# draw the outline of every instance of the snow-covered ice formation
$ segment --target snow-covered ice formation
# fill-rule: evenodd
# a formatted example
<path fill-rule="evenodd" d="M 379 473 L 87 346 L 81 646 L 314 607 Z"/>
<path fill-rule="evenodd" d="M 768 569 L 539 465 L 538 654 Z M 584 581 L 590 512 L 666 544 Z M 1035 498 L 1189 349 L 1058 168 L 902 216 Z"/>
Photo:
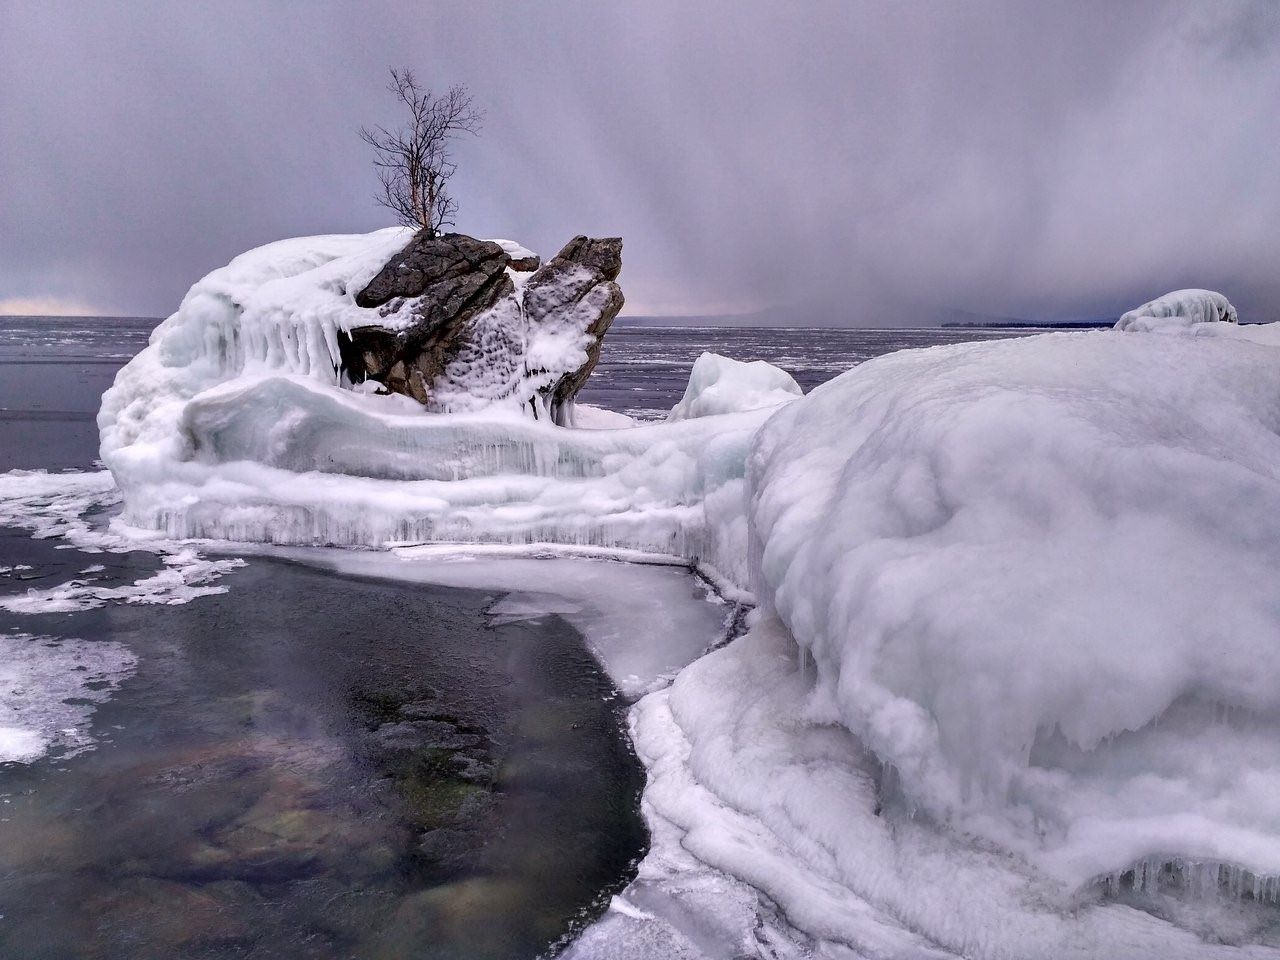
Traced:
<path fill-rule="evenodd" d="M 668 415 L 667 420 L 673 421 L 773 407 L 802 395 L 802 390 L 790 374 L 764 361 L 743 362 L 719 355 L 703 352 L 694 363 L 684 395 Z"/>
<path fill-rule="evenodd" d="M 1188 328 L 1198 324 L 1222 322 L 1238 323 L 1237 312 L 1224 295 L 1213 291 L 1198 289 L 1183 289 L 1166 294 L 1127 312 L 1119 318 L 1114 329 L 1133 332 L 1167 332 Z"/>
<path fill-rule="evenodd" d="M 123 523 L 181 537 L 365 546 L 443 541 L 572 545 L 680 556 L 759 604 L 749 634 L 695 661 L 633 708 L 633 738 L 651 776 L 644 802 L 654 841 L 636 882 L 571 950 L 571 956 L 803 956 L 1145 957 L 1273 955 L 1280 942 L 1271 899 L 1280 862 L 1280 578 L 1280 340 L 1266 328 L 1182 323 L 1186 336 L 1147 336 L 1150 324 L 908 351 L 870 361 L 798 399 L 780 373 L 743 378 L 735 365 L 708 360 L 670 423 L 588 431 L 558 427 L 500 408 L 444 417 L 346 388 L 328 351 L 346 317 L 343 297 L 394 245 L 387 234 L 268 247 L 203 280 L 108 392 L 100 416 L 103 458 L 124 491 Z M 1182 294 L 1147 312 L 1185 318 L 1200 309 Z M 761 394 L 780 403 L 743 412 Z M 1223 882 L 1223 906 L 1205 905 Z"/>
<path fill-rule="evenodd" d="M 919 811 L 1000 843 L 1075 886 L 1154 852 L 1231 861 L 1259 873 L 1280 874 L 1280 812 L 1260 799 L 1280 788 L 1280 677 L 1268 652 L 1280 645 L 1280 383 L 1276 346 L 1230 338 L 1194 339 L 1069 334 L 901 353 L 869 362 L 778 412 L 754 438 L 748 477 L 755 589 L 817 663 L 808 715 L 849 728 L 886 766 L 893 792 Z"/>

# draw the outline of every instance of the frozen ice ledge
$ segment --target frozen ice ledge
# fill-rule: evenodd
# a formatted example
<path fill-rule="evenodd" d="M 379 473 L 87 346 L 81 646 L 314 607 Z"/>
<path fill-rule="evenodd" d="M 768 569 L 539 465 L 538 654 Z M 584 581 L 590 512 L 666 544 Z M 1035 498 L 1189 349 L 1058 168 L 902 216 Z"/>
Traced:
<path fill-rule="evenodd" d="M 560 294 L 539 300 L 505 263 L 476 341 L 505 340 L 500 377 L 478 353 L 392 362 L 372 348 L 358 366 L 350 351 L 372 325 L 392 344 L 424 314 L 406 293 L 367 307 L 359 297 L 411 241 L 402 231 L 289 241 L 248 253 L 200 281 L 105 394 L 99 419 L 103 458 L 125 495 L 120 523 L 183 537 L 352 546 L 448 541 L 582 545 L 678 555 L 758 602 L 749 635 L 685 668 L 672 687 L 638 703 L 634 735 L 654 781 L 645 795 L 656 844 L 749 884 L 819 956 L 849 949 L 884 955 L 1120 956 L 1217 954 L 1223 937 L 1269 951 L 1275 917 L 1228 930 L 1200 910 L 1184 922 L 1175 906 L 1193 892 L 1270 904 L 1280 874 L 1280 493 L 1280 337 L 1269 327 L 1238 325 L 1225 297 L 1184 290 L 1123 330 L 1065 333 L 901 352 L 864 363 L 803 397 L 781 370 L 704 357 L 670 421 L 648 425 L 572 406 L 601 332 L 592 326 L 617 272 L 561 254 Z M 1109 903 L 1118 896 L 1151 912 L 1143 921 Z M 615 923 L 640 922 L 634 904 Z"/>

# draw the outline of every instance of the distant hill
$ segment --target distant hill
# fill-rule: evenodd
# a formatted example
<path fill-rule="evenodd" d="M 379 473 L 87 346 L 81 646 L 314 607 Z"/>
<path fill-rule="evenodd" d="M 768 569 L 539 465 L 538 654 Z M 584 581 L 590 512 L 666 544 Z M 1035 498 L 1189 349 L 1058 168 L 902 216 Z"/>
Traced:
<path fill-rule="evenodd" d="M 1111 328 L 1117 323 L 1117 318 L 1098 318 L 1100 319 L 1055 320 L 1051 321 L 1017 320 L 1005 322 L 945 322 L 940 325 L 945 328 L 996 327 L 1008 327 L 1040 329 L 1086 329 Z"/>

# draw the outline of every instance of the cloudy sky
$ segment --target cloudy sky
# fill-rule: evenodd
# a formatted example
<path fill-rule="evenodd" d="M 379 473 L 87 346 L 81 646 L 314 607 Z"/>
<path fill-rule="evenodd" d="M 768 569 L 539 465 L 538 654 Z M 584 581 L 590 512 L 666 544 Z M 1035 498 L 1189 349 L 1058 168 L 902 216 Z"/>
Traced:
<path fill-rule="evenodd" d="M 412 66 L 429 85 L 467 84 L 488 116 L 481 137 L 459 144 L 459 229 L 476 235 L 510 237 L 549 255 L 576 232 L 625 237 L 624 285 L 632 314 L 750 314 L 846 325 L 913 323 L 937 307 L 1040 318 L 1110 314 L 1178 286 L 1206 286 L 1223 290 L 1248 318 L 1280 318 L 1280 3 L 1044 2 L 617 2 L 177 3 L 0 0 L 0 312 L 93 312 L 166 315 L 193 280 L 247 248 L 289 235 L 371 230 L 389 222 L 372 198 L 376 184 L 358 126 L 397 119 L 384 83 L 388 66 Z"/>

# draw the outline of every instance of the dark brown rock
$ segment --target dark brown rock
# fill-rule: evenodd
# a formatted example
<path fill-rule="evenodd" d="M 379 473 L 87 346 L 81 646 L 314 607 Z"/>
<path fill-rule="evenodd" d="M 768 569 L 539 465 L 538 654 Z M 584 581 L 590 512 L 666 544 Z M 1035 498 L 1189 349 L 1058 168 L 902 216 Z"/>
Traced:
<path fill-rule="evenodd" d="M 395 331 L 376 324 L 356 328 L 340 340 L 343 366 L 353 383 L 374 378 L 389 390 L 411 396 L 425 404 L 429 401 L 432 384 L 464 344 L 468 322 L 515 289 L 504 271 L 511 259 L 499 245 L 460 234 L 448 234 L 432 237 L 421 231 L 354 297 L 358 307 L 377 308 L 383 316 L 398 315 Z M 401 325 L 404 311 L 409 313 L 409 323 Z"/>
<path fill-rule="evenodd" d="M 501 245 L 457 234 L 430 237 L 420 232 L 354 297 L 357 305 L 377 313 L 382 322 L 371 322 L 339 336 L 343 368 L 354 384 L 370 378 L 435 410 L 473 409 L 514 394 L 564 424 L 566 410 L 598 362 L 601 339 L 625 301 L 616 280 L 621 268 L 621 238 L 574 237 L 549 263 L 539 266 L 536 255 L 513 262 Z M 506 268 L 535 270 L 518 297 Z"/>
<path fill-rule="evenodd" d="M 510 258 L 498 244 L 459 234 L 428 235 L 425 231 L 419 231 L 405 248 L 395 255 L 355 298 L 356 305 L 366 308 L 380 307 L 396 298 L 415 298 L 430 294 L 431 317 L 456 314 L 508 266 Z"/>

